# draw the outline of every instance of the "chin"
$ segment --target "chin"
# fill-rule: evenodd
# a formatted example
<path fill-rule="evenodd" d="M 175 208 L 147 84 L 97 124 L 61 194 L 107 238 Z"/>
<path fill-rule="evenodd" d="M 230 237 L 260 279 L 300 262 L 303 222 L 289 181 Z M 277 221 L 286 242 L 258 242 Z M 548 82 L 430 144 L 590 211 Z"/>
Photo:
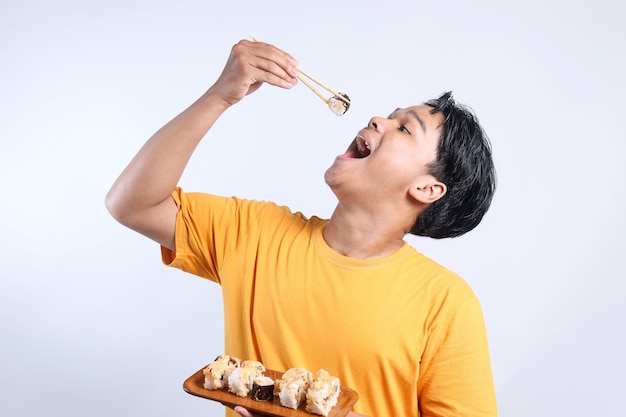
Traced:
<path fill-rule="evenodd" d="M 325 171 L 324 175 L 324 179 L 327 185 L 332 189 L 332 185 L 335 179 L 335 172 L 333 168 L 333 166 L 331 166 Z"/>

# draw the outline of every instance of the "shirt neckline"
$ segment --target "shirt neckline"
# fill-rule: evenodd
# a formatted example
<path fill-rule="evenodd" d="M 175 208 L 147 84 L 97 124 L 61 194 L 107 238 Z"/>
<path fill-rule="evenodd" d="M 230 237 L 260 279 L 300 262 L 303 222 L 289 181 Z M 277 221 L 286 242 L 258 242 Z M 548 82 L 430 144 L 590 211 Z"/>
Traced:
<path fill-rule="evenodd" d="M 318 225 L 314 231 L 313 236 L 313 242 L 320 255 L 329 262 L 341 268 L 356 270 L 371 270 L 384 268 L 402 262 L 415 254 L 415 250 L 404 240 L 403 245 L 397 250 L 391 254 L 381 258 L 373 259 L 359 259 L 346 256 L 338 253 L 328 245 L 323 236 L 323 231 L 328 223 L 328 219 Z"/>

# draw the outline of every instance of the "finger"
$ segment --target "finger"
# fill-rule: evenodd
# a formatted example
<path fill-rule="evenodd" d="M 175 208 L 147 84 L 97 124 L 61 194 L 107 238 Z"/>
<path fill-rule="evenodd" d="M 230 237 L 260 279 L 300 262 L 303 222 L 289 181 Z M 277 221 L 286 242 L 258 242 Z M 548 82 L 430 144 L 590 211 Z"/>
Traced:
<path fill-rule="evenodd" d="M 245 40 L 241 42 L 246 48 L 246 53 L 250 56 L 249 64 L 267 73 L 263 77 L 262 81 L 275 84 L 278 79 L 288 82 L 292 85 L 296 83 L 296 78 L 299 74 L 297 68 L 299 62 L 289 54 L 272 45 L 259 42 L 251 42 Z"/>
<path fill-rule="evenodd" d="M 256 67 L 252 71 L 253 76 L 256 81 L 262 83 L 266 83 L 285 88 L 290 88 L 297 84 L 298 80 L 297 78 L 293 77 L 286 73 L 274 63 L 270 62 L 258 62 Z"/>
<path fill-rule="evenodd" d="M 260 84 L 264 82 L 285 88 L 291 88 L 297 83 L 297 79 L 288 75 L 281 65 L 266 58 L 267 56 L 271 56 L 271 52 L 262 52 L 262 49 L 272 49 L 268 46 L 259 49 L 254 44 L 244 40 L 233 46 L 227 67 L 231 68 L 235 71 L 231 75 L 241 74 L 247 81 L 248 86 L 255 84 Z M 285 58 L 283 55 L 283 65 L 289 65 L 284 63 Z"/>
<path fill-rule="evenodd" d="M 234 409 L 234 411 L 241 415 L 243 417 L 254 417 L 254 415 L 248 411 L 248 410 L 243 407 L 239 406 L 235 406 Z"/>
<path fill-rule="evenodd" d="M 297 76 L 297 69 L 299 62 L 290 54 L 273 45 L 258 41 L 250 42 L 252 41 L 243 40 L 254 49 L 255 53 L 259 56 L 271 61 L 274 61 L 280 64 L 286 71 L 294 76 Z"/>

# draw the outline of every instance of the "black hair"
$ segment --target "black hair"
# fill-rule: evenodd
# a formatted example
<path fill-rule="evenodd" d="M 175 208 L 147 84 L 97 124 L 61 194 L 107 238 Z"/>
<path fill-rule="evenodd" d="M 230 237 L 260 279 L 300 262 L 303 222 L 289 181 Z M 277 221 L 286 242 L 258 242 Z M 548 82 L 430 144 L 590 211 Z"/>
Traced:
<path fill-rule="evenodd" d="M 409 233 L 438 239 L 460 236 L 473 229 L 478 225 L 490 206 L 496 186 L 496 175 L 492 155 L 491 144 L 473 112 L 469 107 L 456 103 L 451 92 L 446 92 L 436 99 L 429 100 L 423 104 L 433 107 L 431 113 L 442 113 L 444 120 L 440 129 L 440 136 L 436 158 L 429 166 L 430 174 L 446 185 L 447 191 L 442 197 L 429 205 L 419 216 Z"/>

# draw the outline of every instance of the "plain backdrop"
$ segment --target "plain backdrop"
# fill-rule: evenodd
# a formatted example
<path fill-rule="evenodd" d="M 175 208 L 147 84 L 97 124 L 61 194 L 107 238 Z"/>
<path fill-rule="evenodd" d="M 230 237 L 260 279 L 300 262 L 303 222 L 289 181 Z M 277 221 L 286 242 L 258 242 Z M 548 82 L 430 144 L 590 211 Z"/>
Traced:
<path fill-rule="evenodd" d="M 323 182 L 323 172 L 374 114 L 385 116 L 396 108 L 420 103 L 448 90 L 475 110 L 491 140 L 500 184 L 491 210 L 476 230 L 458 239 L 439 241 L 408 237 L 413 246 L 463 276 L 479 295 L 485 315 L 501 416 L 624 416 L 623 400 L 626 346 L 624 184 L 626 64 L 626 3 L 620 0 L 574 1 L 292 1 L 54 1 L 2 0 L 0 7 L 0 254 L 0 416 L 222 416 L 222 406 L 184 393 L 183 381 L 223 351 L 221 288 L 205 280 L 161 265 L 159 246 L 116 223 L 106 212 L 103 199 L 111 184 L 151 134 L 202 94 L 220 74 L 233 43 L 252 34 L 293 54 L 305 71 L 352 98 L 353 105 L 344 117 L 334 116 L 320 99 L 301 84 L 289 91 L 265 86 L 226 113 L 197 149 L 180 184 L 186 189 L 277 201 L 307 215 L 330 216 L 336 200 Z"/>

